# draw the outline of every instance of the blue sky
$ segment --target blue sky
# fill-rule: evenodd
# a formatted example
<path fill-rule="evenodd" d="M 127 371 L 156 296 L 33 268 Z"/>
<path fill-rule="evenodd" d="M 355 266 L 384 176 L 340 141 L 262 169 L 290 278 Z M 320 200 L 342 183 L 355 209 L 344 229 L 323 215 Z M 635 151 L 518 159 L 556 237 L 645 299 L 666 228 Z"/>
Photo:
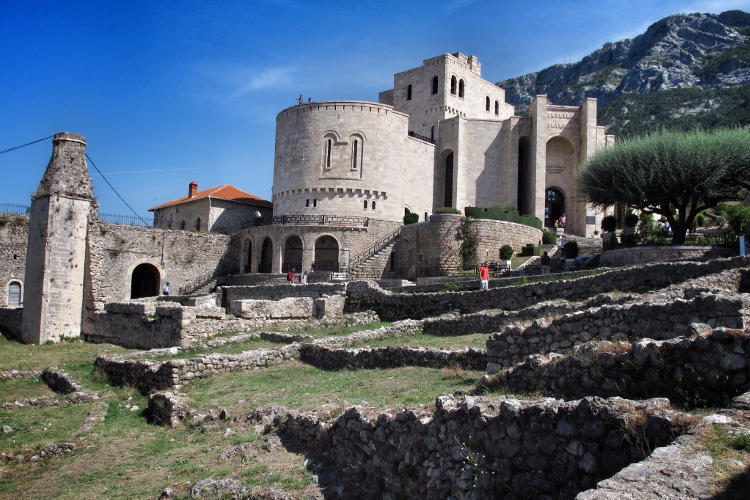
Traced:
<path fill-rule="evenodd" d="M 146 215 L 149 207 L 187 194 L 187 184 L 194 179 L 201 189 L 228 183 L 265 198 L 271 198 L 276 113 L 293 104 L 299 92 L 316 100 L 345 99 L 377 100 L 377 92 L 391 88 L 393 73 L 419 66 L 424 59 L 454 51 L 476 55 L 482 64 L 484 78 L 493 82 L 534 71 L 556 63 L 575 61 L 607 42 L 637 35 L 663 16 L 681 12 L 719 12 L 735 8 L 750 11 L 750 0 L 658 1 L 637 0 L 567 1 L 464 0 L 423 2 L 181 1 L 82 1 L 0 0 L 0 150 L 66 130 L 86 136 L 89 154 L 110 181 L 139 213 Z M 28 203 L 44 171 L 51 152 L 51 140 L 0 156 L 0 203 Z M 125 214 L 129 212 L 90 166 L 101 212 Z"/>

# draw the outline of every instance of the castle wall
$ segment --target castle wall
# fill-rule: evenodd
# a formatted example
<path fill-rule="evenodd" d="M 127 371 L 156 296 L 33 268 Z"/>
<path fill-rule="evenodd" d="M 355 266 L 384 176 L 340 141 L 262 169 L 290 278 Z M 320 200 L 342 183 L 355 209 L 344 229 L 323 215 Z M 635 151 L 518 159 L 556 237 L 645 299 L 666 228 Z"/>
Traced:
<path fill-rule="evenodd" d="M 0 248 L 0 306 L 5 306 L 9 304 L 8 300 L 9 286 L 11 282 L 17 282 L 21 284 L 23 291 L 28 233 L 28 217 L 11 215 L 6 217 L 0 214 L 0 241 L 2 241 Z"/>
<path fill-rule="evenodd" d="M 273 194 L 274 215 L 290 215 L 294 214 L 363 216 L 394 221 L 401 221 L 407 203 L 417 212 L 432 211 L 432 201 L 429 189 L 414 189 L 432 184 L 434 157 L 434 145 L 408 136 L 408 117 L 386 105 L 357 101 L 331 101 L 300 105 L 286 109 L 277 116 L 276 147 Z M 357 146 L 356 154 L 353 147 L 356 140 Z M 330 138 L 330 152 L 327 142 Z"/>

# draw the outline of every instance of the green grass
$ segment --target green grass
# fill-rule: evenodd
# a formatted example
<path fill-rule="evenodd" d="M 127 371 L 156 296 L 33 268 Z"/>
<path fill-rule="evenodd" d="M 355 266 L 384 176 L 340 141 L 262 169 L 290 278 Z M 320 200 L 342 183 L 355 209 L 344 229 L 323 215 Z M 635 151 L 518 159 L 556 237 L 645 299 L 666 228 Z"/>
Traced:
<path fill-rule="evenodd" d="M 742 491 L 746 494 L 750 485 L 750 479 L 747 475 L 750 465 L 750 434 L 736 435 L 730 434 L 724 426 L 714 424 L 703 431 L 699 436 L 698 445 L 709 453 L 713 461 L 712 467 L 714 476 L 719 484 L 724 485 L 731 484 L 732 491 Z M 728 498 L 747 498 L 742 495 L 735 497 L 729 494 Z M 745 468 L 738 466 L 737 462 L 745 464 Z"/>
<path fill-rule="evenodd" d="M 425 334 L 419 334 L 364 341 L 353 344 L 348 348 L 367 347 L 401 346 L 418 347 L 429 347 L 442 349 L 449 348 L 455 348 L 457 349 L 466 347 L 485 348 L 488 334 L 484 333 L 456 336 L 440 336 Z"/>
<path fill-rule="evenodd" d="M 410 367 L 387 369 L 327 371 L 300 363 L 287 363 L 282 365 L 253 372 L 233 373 L 196 380 L 184 390 L 200 409 L 216 408 L 219 401 L 223 407 L 232 407 L 236 413 L 263 406 L 276 405 L 298 408 L 310 408 L 321 405 L 348 406 L 358 404 L 382 407 L 396 407 L 406 405 L 430 404 L 438 394 L 468 389 L 484 373 L 479 371 L 463 371 Z"/>
<path fill-rule="evenodd" d="M 64 404 L 57 407 L 32 407 L 0 409 L 0 426 L 8 424 L 14 431 L 7 434 L 0 434 L 0 449 L 9 450 L 17 450 L 22 447 L 27 446 L 33 447 L 52 442 L 56 443 L 73 440 L 73 435 L 82 425 L 91 404 Z"/>
<path fill-rule="evenodd" d="M 40 377 L 30 379 L 20 379 L 0 380 L 0 403 L 12 401 L 17 399 L 44 396 L 53 396 L 55 394 Z"/>

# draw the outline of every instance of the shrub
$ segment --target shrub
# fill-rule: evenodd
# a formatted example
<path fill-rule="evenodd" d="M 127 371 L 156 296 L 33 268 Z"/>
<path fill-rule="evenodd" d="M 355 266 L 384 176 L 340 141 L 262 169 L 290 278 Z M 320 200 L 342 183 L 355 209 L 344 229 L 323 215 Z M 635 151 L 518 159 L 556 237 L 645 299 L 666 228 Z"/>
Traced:
<path fill-rule="evenodd" d="M 543 234 L 543 239 L 542 237 L 543 244 L 547 245 L 554 244 L 557 242 L 557 235 L 556 231 L 548 229 L 544 229 Z"/>
<path fill-rule="evenodd" d="M 639 215 L 639 225 L 638 227 L 641 232 L 655 232 L 655 224 L 653 214 L 644 212 Z"/>
<path fill-rule="evenodd" d="M 506 244 L 501 247 L 499 251 L 499 255 L 501 260 L 510 260 L 512 257 L 514 252 L 512 247 Z"/>
<path fill-rule="evenodd" d="M 537 255 L 537 256 L 541 254 L 540 249 L 539 247 L 533 244 L 526 244 L 522 249 L 520 253 L 521 256 L 533 256 Z"/>
<path fill-rule="evenodd" d="M 705 216 L 702 214 L 698 214 L 695 219 L 697 227 L 703 227 L 705 224 Z"/>
<path fill-rule="evenodd" d="M 460 212 L 458 209 L 451 207 L 441 207 L 435 210 L 436 215 L 437 214 L 460 214 Z"/>
<path fill-rule="evenodd" d="M 639 220 L 638 216 L 631 211 L 626 214 L 624 218 L 624 226 L 627 227 L 635 228 L 637 225 Z"/>
<path fill-rule="evenodd" d="M 404 215 L 403 219 L 403 223 L 406 225 L 416 223 L 419 221 L 419 214 L 413 212 L 409 212 Z"/>
<path fill-rule="evenodd" d="M 573 259 L 577 257 L 579 253 L 578 243 L 574 241 L 568 241 L 563 248 L 564 250 L 565 258 L 569 259 Z"/>
<path fill-rule="evenodd" d="M 725 213 L 726 220 L 729 226 L 736 235 L 746 235 L 750 234 L 750 208 L 742 205 L 738 205 L 736 206 L 727 206 Z"/>
<path fill-rule="evenodd" d="M 604 232 L 614 232 L 617 227 L 617 220 L 615 216 L 610 215 L 603 218 L 601 223 L 601 227 Z"/>
<path fill-rule="evenodd" d="M 542 230 L 542 221 L 533 215 L 520 215 L 514 205 L 508 205 L 503 207 L 498 206 L 484 207 L 474 207 L 468 206 L 463 210 L 468 217 L 498 220 L 519 223 Z"/>
<path fill-rule="evenodd" d="M 479 242 L 479 233 L 473 230 L 468 220 L 465 219 L 461 221 L 460 233 L 461 231 L 461 245 L 459 251 L 463 269 L 466 270 L 474 268 L 477 262 L 477 249 Z"/>

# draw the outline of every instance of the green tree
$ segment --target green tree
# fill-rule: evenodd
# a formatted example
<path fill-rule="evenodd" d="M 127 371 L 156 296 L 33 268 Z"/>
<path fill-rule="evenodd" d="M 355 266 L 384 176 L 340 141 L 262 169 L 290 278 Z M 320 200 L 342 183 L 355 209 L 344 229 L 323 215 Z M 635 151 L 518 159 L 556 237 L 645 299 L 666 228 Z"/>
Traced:
<path fill-rule="evenodd" d="M 689 132 L 663 131 L 625 141 L 611 148 L 600 150 L 590 158 L 580 172 L 578 178 L 581 189 L 591 203 L 600 207 L 607 207 L 619 201 L 645 212 L 658 214 L 666 218 L 672 230 L 674 244 L 684 244 L 686 232 L 697 215 L 707 208 L 714 207 L 721 201 L 741 199 L 750 185 L 750 133 L 742 129 L 720 129 L 712 132 Z"/>

